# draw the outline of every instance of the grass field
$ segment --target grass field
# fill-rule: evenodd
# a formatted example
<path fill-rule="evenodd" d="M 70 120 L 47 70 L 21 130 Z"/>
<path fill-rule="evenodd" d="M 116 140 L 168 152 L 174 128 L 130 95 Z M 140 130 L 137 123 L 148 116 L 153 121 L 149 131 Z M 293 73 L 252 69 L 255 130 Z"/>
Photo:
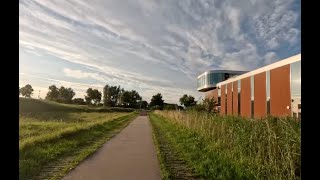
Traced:
<path fill-rule="evenodd" d="M 192 177 L 203 179 L 300 179 L 301 161 L 301 126 L 300 122 L 285 118 L 283 119 L 270 118 L 261 120 L 249 120 L 236 117 L 227 116 L 223 117 L 212 114 L 201 113 L 193 111 L 189 112 L 165 111 L 156 111 L 150 115 L 150 119 L 153 126 L 157 146 L 159 151 L 158 154 L 162 169 L 164 179 L 174 179 L 181 177 L 173 167 L 181 166 L 180 168 Z M 177 157 L 169 154 L 177 154 L 179 160 L 172 160 Z"/>
<path fill-rule="evenodd" d="M 101 112 L 93 110 L 85 111 L 81 111 L 82 107 L 78 107 L 74 105 L 59 105 L 61 104 L 37 100 L 26 101 L 22 100 L 26 102 L 20 102 L 20 108 L 24 109 L 19 114 L 19 179 L 35 179 L 40 176 L 45 177 L 49 176 L 53 179 L 61 177 L 69 170 L 77 165 L 81 161 L 92 153 L 110 138 L 117 133 L 132 121 L 138 114 L 137 112 Z M 64 162 L 58 164 L 59 170 L 46 171 L 46 168 L 57 162 Z M 27 104 L 32 107 L 24 108 L 23 106 Z M 61 159 L 68 159 L 68 161 L 61 161 Z M 37 108 L 40 108 L 38 113 Z M 126 111 L 122 109 L 121 111 Z"/>

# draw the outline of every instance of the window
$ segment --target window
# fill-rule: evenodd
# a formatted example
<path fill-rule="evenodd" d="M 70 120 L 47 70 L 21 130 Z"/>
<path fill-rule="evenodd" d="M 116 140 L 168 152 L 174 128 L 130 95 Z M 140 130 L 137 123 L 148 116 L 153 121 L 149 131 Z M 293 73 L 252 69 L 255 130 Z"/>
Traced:
<path fill-rule="evenodd" d="M 225 84 L 225 114 L 227 114 L 227 84 Z"/>
<path fill-rule="evenodd" d="M 270 115 L 270 71 L 268 71 L 270 70 L 266 71 L 266 95 L 267 111 L 267 115 Z"/>
<path fill-rule="evenodd" d="M 229 78 L 229 74 L 227 72 L 226 74 L 225 72 L 224 77 L 225 80 Z"/>
<path fill-rule="evenodd" d="M 254 101 L 251 101 L 251 118 L 254 118 Z"/>
<path fill-rule="evenodd" d="M 225 96 L 225 114 L 227 114 L 227 93 Z"/>
<path fill-rule="evenodd" d="M 227 84 L 225 84 L 225 92 L 227 95 Z"/>
<path fill-rule="evenodd" d="M 251 80 L 250 78 L 251 82 L 251 118 L 255 117 L 254 116 L 254 76 L 251 76 Z"/>
<path fill-rule="evenodd" d="M 251 82 L 251 101 L 255 100 L 254 99 L 254 76 L 251 76 L 251 80 L 250 78 Z"/>
<path fill-rule="evenodd" d="M 231 84 L 231 92 L 232 90 L 231 95 L 231 97 L 232 101 L 231 99 L 232 103 L 231 105 L 232 107 L 231 113 L 233 114 L 234 109 L 233 111 L 233 81 Z"/>
<path fill-rule="evenodd" d="M 300 98 L 301 96 L 301 61 L 298 61 L 291 64 L 291 99 L 296 98 Z"/>

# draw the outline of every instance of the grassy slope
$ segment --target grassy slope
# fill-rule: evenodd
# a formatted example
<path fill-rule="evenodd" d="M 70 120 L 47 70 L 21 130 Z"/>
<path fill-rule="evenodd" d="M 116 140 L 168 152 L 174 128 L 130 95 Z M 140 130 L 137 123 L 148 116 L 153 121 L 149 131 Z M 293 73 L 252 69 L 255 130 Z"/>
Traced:
<path fill-rule="evenodd" d="M 122 129 L 137 116 L 136 112 L 95 112 L 82 112 L 78 109 L 76 113 L 71 105 L 61 105 L 57 103 L 47 102 L 41 106 L 37 106 L 45 101 L 21 100 L 20 105 L 24 112 L 20 112 L 19 133 L 19 179 L 33 179 L 43 171 L 44 167 L 62 158 L 69 158 L 70 160 L 65 163 L 58 165 L 63 167 L 53 175 L 51 172 L 51 177 L 59 177 L 58 174 L 61 176 L 93 152 L 111 137 Z M 26 105 L 31 102 L 32 107 L 24 108 L 21 104 Z M 31 109 L 32 113 L 27 113 L 27 108 Z M 47 177 L 46 172 L 44 172 L 43 176 Z M 40 112 L 36 112 L 38 107 Z M 66 109 L 62 108 L 66 106 Z"/>
<path fill-rule="evenodd" d="M 112 107 L 108 108 L 100 107 L 89 107 L 86 105 L 79 105 L 65 104 L 44 100 L 25 98 L 21 98 L 20 96 L 19 101 L 19 113 L 28 113 L 49 112 L 55 111 L 64 112 L 114 112 L 131 112 L 135 110 L 136 109 L 128 108 Z"/>
<path fill-rule="evenodd" d="M 195 171 L 198 176 L 206 179 L 210 178 L 221 179 L 299 179 L 301 166 L 300 155 L 300 134 L 300 123 L 289 120 L 285 121 L 280 119 L 276 120 L 272 119 L 261 121 L 248 121 L 240 118 L 230 117 L 217 117 L 208 114 L 190 113 L 183 114 L 175 112 L 167 112 L 163 111 L 156 114 L 151 114 L 150 118 L 154 127 L 166 135 L 163 135 L 170 143 L 171 148 L 178 152 L 181 156 Z"/>

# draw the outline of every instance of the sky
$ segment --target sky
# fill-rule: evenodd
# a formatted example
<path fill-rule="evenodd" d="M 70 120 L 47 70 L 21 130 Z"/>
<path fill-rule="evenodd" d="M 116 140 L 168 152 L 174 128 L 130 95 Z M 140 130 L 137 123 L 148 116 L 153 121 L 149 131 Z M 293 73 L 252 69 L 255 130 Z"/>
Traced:
<path fill-rule="evenodd" d="M 166 103 L 179 103 L 179 98 L 184 94 L 192 95 L 197 100 L 203 99 L 205 95 L 197 91 L 197 76 L 203 72 L 209 70 L 221 69 L 250 71 L 300 53 L 301 49 L 301 3 L 297 0 L 163 0 L 55 0 L 49 1 L 37 0 L 19 0 L 19 87 L 31 84 L 34 90 L 33 98 L 45 98 L 49 86 L 54 84 L 58 86 L 71 87 L 76 93 L 75 97 L 84 98 L 85 92 L 89 87 L 102 90 L 105 85 L 120 86 L 127 90 L 137 90 L 143 99 L 149 101 L 154 94 L 161 93 Z"/>

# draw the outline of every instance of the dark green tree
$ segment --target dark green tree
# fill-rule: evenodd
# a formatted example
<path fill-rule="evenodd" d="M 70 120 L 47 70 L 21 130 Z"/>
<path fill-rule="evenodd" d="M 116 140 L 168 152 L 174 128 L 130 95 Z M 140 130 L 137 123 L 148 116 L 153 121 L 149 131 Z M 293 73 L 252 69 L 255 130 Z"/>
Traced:
<path fill-rule="evenodd" d="M 83 98 L 75 98 L 72 100 L 73 104 L 85 105 L 86 104 Z"/>
<path fill-rule="evenodd" d="M 122 102 L 124 106 L 124 107 L 137 108 L 138 108 L 138 101 L 142 99 L 138 92 L 134 90 L 130 91 L 124 91 L 121 97 Z"/>
<path fill-rule="evenodd" d="M 59 90 L 55 85 L 51 85 L 50 87 L 49 85 L 49 91 L 48 91 L 46 96 L 45 99 L 52 101 L 57 101 L 59 97 Z"/>
<path fill-rule="evenodd" d="M 139 101 L 138 104 L 139 108 L 144 109 L 146 109 L 148 105 L 148 102 L 146 101 Z"/>
<path fill-rule="evenodd" d="M 58 102 L 67 103 L 72 103 L 72 99 L 75 95 L 75 91 L 74 93 L 73 89 L 69 88 L 64 88 L 66 87 L 61 86 L 59 90 L 57 91 L 59 91 Z"/>
<path fill-rule="evenodd" d="M 153 95 L 149 105 L 151 107 L 158 105 L 160 109 L 163 109 L 164 101 L 162 98 L 162 97 L 161 93 L 157 93 L 156 95 Z"/>
<path fill-rule="evenodd" d="M 118 101 L 119 101 L 120 93 L 121 91 L 120 86 L 112 86 L 106 85 L 103 90 L 103 102 L 105 106 L 112 106 L 112 107 L 116 106 Z"/>
<path fill-rule="evenodd" d="M 101 92 L 96 89 L 88 88 L 87 92 L 86 90 L 87 96 L 86 94 L 85 99 L 87 104 L 92 104 L 93 101 L 93 104 L 98 105 L 100 103 L 102 94 L 101 93 Z"/>
<path fill-rule="evenodd" d="M 20 91 L 21 95 L 28 98 L 31 98 L 31 94 L 32 95 L 34 90 L 33 89 L 31 85 L 27 84 L 27 85 L 21 88 Z"/>
<path fill-rule="evenodd" d="M 183 105 L 187 108 L 190 107 L 195 106 L 197 102 L 195 101 L 193 96 L 189 95 L 189 96 L 186 94 L 184 94 L 179 100 L 181 105 Z"/>

